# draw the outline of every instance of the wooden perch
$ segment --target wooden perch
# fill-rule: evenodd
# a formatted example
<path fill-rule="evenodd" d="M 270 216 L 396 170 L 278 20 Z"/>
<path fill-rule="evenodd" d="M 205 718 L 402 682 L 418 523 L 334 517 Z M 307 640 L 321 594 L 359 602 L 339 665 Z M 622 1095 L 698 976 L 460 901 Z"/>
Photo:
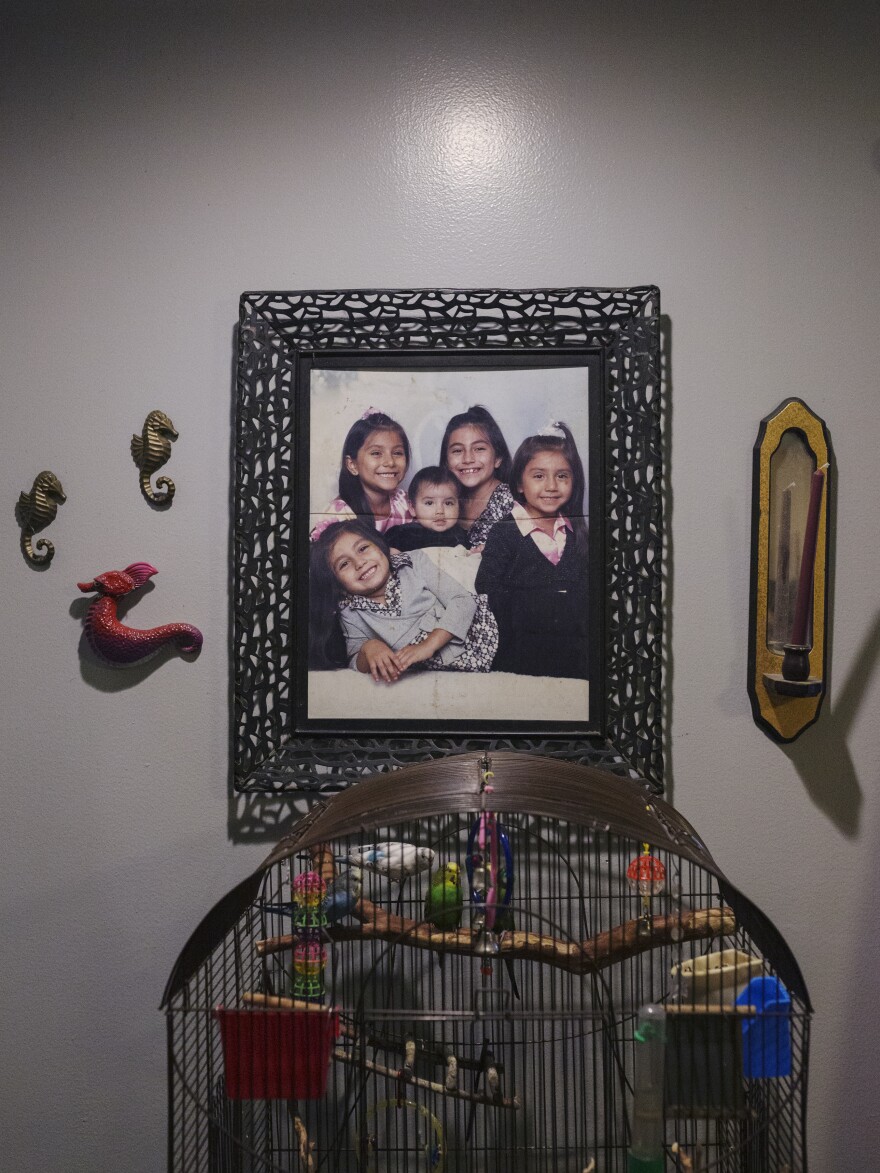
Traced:
<path fill-rule="evenodd" d="M 318 844 L 310 847 L 309 852 L 312 868 L 328 885 L 334 880 L 336 872 L 333 852 L 328 844 Z"/>
<path fill-rule="evenodd" d="M 332 1054 L 339 1061 L 363 1068 L 371 1072 L 398 1082 L 402 1079 L 405 1084 L 425 1089 L 450 1098 L 458 1099 L 497 1108 L 517 1109 L 521 1107 L 520 1097 L 507 1098 L 500 1096 L 492 1097 L 469 1092 L 457 1088 L 451 1089 L 441 1083 L 406 1074 L 402 1069 L 392 1069 L 337 1047 Z"/>
<path fill-rule="evenodd" d="M 684 1149 L 676 1142 L 671 1147 L 672 1154 L 676 1157 L 680 1170 L 684 1173 L 701 1173 L 703 1164 L 702 1159 L 702 1146 L 698 1144 L 695 1149 L 693 1157 L 690 1157 Z"/>
<path fill-rule="evenodd" d="M 736 923 L 732 909 L 722 907 L 653 917 L 647 934 L 643 919 L 635 919 L 579 943 L 562 941 L 548 935 L 519 931 L 504 933 L 499 942 L 499 956 L 542 962 L 576 974 L 586 974 L 603 969 L 660 946 L 730 934 L 735 931 Z M 360 900 L 354 914 L 363 920 L 361 927 L 335 925 L 327 931 L 331 941 L 346 941 L 370 938 L 445 953 L 473 955 L 477 932 L 464 928 L 446 932 L 384 910 L 368 900 Z M 260 956 L 292 949 L 296 936 L 287 934 L 256 942 Z"/>
<path fill-rule="evenodd" d="M 299 1116 L 294 1116 L 293 1125 L 298 1144 L 298 1154 L 301 1166 L 305 1173 L 314 1173 L 315 1165 L 313 1154 L 314 1145 L 309 1140 L 306 1128 Z"/>
<path fill-rule="evenodd" d="M 244 991 L 240 997 L 245 1004 L 275 1009 L 283 1009 L 305 1011 L 320 1014 L 328 1014 L 328 1008 L 323 1004 L 285 996 L 273 995 L 257 992 Z M 344 1020 L 340 1019 L 340 1032 L 344 1037 L 355 1038 L 356 1034 L 354 1028 L 347 1024 Z"/>

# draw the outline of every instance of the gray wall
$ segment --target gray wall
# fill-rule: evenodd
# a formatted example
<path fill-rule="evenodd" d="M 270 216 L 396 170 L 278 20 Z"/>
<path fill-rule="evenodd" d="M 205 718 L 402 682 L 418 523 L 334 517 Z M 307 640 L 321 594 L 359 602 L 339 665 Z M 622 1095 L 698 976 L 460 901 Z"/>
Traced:
<path fill-rule="evenodd" d="M 0 638 L 3 789 L 0 849 L 3 870 L 2 1163 L 19 1170 L 161 1170 L 164 1159 L 164 1027 L 156 1008 L 172 961 L 201 914 L 264 854 L 227 836 L 227 567 L 231 341 L 239 292 L 252 288 L 658 283 L 670 321 L 670 771 L 674 801 L 699 829 L 732 879 L 776 920 L 801 961 L 817 1007 L 811 1075 L 813 1169 L 870 1168 L 876 1163 L 878 804 L 878 416 L 876 340 L 880 305 L 878 11 L 875 4 L 301 3 L 56 4 L 7 2 L 2 65 L 2 468 Z M 828 421 L 839 465 L 831 689 L 821 722 L 789 749 L 774 746 L 753 724 L 745 690 L 752 447 L 760 418 L 788 395 L 801 395 Z M 144 558 L 161 571 L 131 613 L 137 626 L 189 618 L 207 635 L 202 657 L 127 674 L 107 674 L 81 661 L 77 580 Z M 12 503 L 44 466 L 59 473 L 69 497 L 53 530 L 58 554 L 49 573 L 32 573 L 18 554 Z M 166 408 L 181 432 L 169 469 L 179 493 L 168 515 L 152 513 L 139 497 L 127 442 L 152 407 Z"/>

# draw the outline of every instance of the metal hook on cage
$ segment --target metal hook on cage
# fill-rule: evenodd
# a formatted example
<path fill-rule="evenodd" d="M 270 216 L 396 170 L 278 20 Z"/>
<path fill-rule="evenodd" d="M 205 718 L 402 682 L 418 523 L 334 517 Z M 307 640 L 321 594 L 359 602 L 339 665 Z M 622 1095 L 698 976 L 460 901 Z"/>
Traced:
<path fill-rule="evenodd" d="M 495 776 L 492 770 L 492 761 L 488 753 L 484 753 L 480 760 L 480 783 L 481 805 L 484 810 L 485 805 L 485 801 L 483 797 L 486 793 L 492 793 L 493 789 L 489 780 Z"/>

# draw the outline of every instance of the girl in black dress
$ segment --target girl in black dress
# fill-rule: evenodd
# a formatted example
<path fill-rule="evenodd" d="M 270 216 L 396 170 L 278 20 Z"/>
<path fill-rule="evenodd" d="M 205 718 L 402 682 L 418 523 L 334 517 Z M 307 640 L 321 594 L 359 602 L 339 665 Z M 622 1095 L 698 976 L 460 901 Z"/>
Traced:
<path fill-rule="evenodd" d="M 509 481 L 515 502 L 509 513 L 490 530 L 476 579 L 476 591 L 487 594 L 499 627 L 499 646 L 492 670 L 540 676 L 588 678 L 587 552 L 587 527 L 583 512 L 585 481 L 583 466 L 570 430 L 562 423 L 556 421 L 540 434 L 524 439 L 513 459 Z"/>

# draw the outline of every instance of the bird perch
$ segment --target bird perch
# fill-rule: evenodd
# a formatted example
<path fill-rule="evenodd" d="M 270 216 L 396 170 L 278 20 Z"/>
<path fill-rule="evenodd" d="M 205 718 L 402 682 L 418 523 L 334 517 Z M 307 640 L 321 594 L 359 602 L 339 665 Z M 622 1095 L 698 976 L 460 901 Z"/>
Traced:
<path fill-rule="evenodd" d="M 575 974 L 587 974 L 601 970 L 656 947 L 729 934 L 735 931 L 736 923 L 732 909 L 721 907 L 652 918 L 650 932 L 645 934 L 643 919 L 635 919 L 580 942 L 561 941 L 549 935 L 518 931 L 504 933 L 499 942 L 499 956 L 541 962 Z M 362 898 L 353 914 L 363 921 L 361 926 L 333 926 L 327 931 L 331 940 L 338 941 L 372 938 L 442 953 L 476 955 L 475 946 L 479 933 L 466 928 L 446 932 L 385 910 Z M 263 956 L 292 949 L 296 941 L 292 934 L 257 941 L 256 951 Z"/>
<path fill-rule="evenodd" d="M 444 1096 L 493 1107 L 517 1110 L 521 1107 L 520 1097 L 507 1098 L 499 1095 L 491 1096 L 480 1095 L 456 1088 L 449 1088 L 443 1083 L 428 1080 L 408 1073 L 403 1069 L 392 1069 L 356 1055 L 350 1052 L 338 1048 L 333 1051 L 333 1057 L 339 1061 L 363 1068 L 371 1072 L 399 1082 L 401 1078 L 405 1084 L 425 1089 Z"/>
<path fill-rule="evenodd" d="M 735 932 L 736 924 L 732 909 L 720 907 L 650 918 L 650 931 L 646 933 L 644 918 L 635 919 L 580 942 L 561 941 L 549 935 L 518 931 L 505 932 L 499 940 L 499 956 L 541 962 L 575 974 L 594 973 L 659 946 L 726 935 Z M 372 938 L 442 953 L 476 955 L 475 947 L 479 932 L 465 928 L 448 931 L 389 912 L 363 897 L 354 907 L 353 915 L 362 922 L 359 927 L 338 925 L 329 928 L 328 935 L 333 942 Z M 313 869 L 328 883 L 335 878 L 334 856 L 330 846 L 324 842 L 308 849 Z M 255 942 L 257 953 L 264 956 L 292 949 L 297 940 L 292 933 Z"/>

